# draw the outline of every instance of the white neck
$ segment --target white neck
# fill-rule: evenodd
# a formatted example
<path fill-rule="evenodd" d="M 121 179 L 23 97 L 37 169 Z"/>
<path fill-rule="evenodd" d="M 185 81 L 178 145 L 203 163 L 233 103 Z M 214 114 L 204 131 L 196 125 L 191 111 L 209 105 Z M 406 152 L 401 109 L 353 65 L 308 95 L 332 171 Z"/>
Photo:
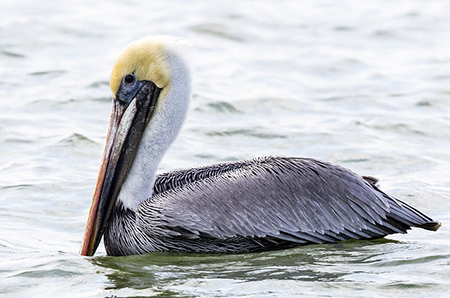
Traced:
<path fill-rule="evenodd" d="M 168 50 L 167 57 L 171 72 L 171 87 L 166 99 L 160 99 L 142 137 L 134 162 L 118 196 L 118 199 L 125 207 L 135 212 L 139 204 L 152 196 L 157 171 L 161 160 L 168 149 L 177 136 L 184 121 L 188 108 L 191 90 L 189 70 L 181 57 L 174 51 Z"/>

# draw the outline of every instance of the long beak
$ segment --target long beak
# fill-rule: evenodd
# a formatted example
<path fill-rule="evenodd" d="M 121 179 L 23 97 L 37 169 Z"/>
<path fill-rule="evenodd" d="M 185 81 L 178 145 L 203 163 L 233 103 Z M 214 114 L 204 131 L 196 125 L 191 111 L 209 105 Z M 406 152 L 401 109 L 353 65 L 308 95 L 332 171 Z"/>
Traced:
<path fill-rule="evenodd" d="M 152 115 L 161 89 L 157 87 L 154 83 L 147 81 L 143 81 L 141 88 L 134 98 L 128 103 L 123 103 L 115 99 L 113 105 L 106 143 L 87 223 L 80 255 L 90 256 L 94 255 L 106 228 L 111 214 L 122 186 L 131 168 L 141 139 L 147 125 Z"/>

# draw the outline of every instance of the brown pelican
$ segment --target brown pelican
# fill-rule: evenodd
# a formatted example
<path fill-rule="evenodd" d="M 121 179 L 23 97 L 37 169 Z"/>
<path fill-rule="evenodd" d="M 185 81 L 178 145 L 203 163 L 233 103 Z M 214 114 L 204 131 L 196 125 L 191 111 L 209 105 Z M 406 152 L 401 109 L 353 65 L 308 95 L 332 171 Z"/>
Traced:
<path fill-rule="evenodd" d="M 111 77 L 113 105 L 106 143 L 80 254 L 90 256 L 94 254 L 103 235 L 107 255 L 129 255 L 160 251 L 214 253 L 252 252 L 287 248 L 306 244 L 329 243 L 350 239 L 367 239 L 383 237 L 393 233 L 405 233 L 413 226 L 436 231 L 441 225 L 407 204 L 384 193 L 376 185 L 375 179 L 358 175 L 340 166 L 308 158 L 284 157 L 266 157 L 177 171 L 156 175 L 160 161 L 178 133 L 186 115 L 191 91 L 189 71 L 182 54 L 182 47 L 175 41 L 162 37 L 147 37 L 130 44 L 116 60 Z"/>

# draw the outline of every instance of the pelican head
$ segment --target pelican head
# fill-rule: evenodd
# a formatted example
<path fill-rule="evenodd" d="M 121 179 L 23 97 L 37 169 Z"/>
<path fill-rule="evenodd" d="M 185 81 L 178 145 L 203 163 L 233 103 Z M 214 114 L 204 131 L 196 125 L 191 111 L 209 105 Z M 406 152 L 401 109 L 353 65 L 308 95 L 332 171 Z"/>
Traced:
<path fill-rule="evenodd" d="M 179 51 L 180 43 L 166 37 L 147 37 L 130 43 L 115 61 L 110 82 L 113 99 L 112 109 L 106 143 L 86 227 L 81 254 L 89 256 L 94 254 L 106 229 L 113 208 L 120 206 L 135 211 L 138 205 L 151 196 L 159 162 L 178 133 L 185 118 L 190 96 L 190 78 L 188 69 Z"/>

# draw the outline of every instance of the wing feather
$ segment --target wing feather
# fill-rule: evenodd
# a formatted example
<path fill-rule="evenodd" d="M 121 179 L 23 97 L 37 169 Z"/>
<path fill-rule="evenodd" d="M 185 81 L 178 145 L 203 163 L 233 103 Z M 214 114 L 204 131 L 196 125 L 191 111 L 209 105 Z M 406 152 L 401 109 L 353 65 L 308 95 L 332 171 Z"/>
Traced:
<path fill-rule="evenodd" d="M 222 240 L 242 238 L 261 239 L 266 238 L 273 242 L 281 241 L 301 244 L 331 242 L 353 238 L 366 238 L 381 237 L 394 232 L 404 232 L 411 226 L 423 225 L 432 220 L 399 200 L 391 198 L 379 190 L 373 182 L 341 167 L 311 159 L 268 157 L 231 164 L 222 164 L 166 174 L 159 177 L 155 186 L 155 195 L 140 205 L 137 212 L 137 221 L 143 230 L 149 233 L 157 232 L 168 237 L 176 237 L 190 239 L 217 239 Z M 255 241 L 255 245 L 263 245 L 262 240 Z"/>

